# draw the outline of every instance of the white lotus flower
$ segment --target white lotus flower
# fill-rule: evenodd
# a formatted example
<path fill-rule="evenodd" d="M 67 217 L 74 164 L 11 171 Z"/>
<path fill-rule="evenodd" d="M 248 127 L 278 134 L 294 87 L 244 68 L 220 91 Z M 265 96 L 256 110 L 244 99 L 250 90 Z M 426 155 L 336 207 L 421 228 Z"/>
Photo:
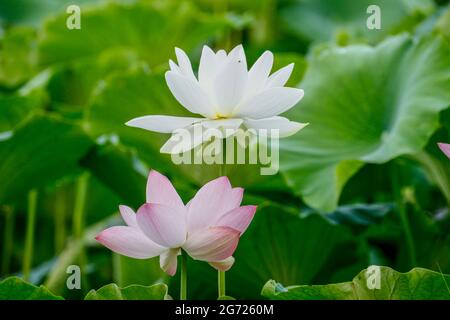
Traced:
<path fill-rule="evenodd" d="M 307 125 L 292 121 L 278 115 L 290 109 L 300 101 L 304 94 L 303 90 L 296 88 L 284 87 L 292 72 L 294 64 L 289 64 L 270 75 L 273 62 L 273 54 L 267 50 L 248 71 L 245 54 L 242 45 L 238 45 L 227 54 L 223 49 L 215 52 L 207 46 L 203 47 L 197 78 L 194 73 L 189 59 L 185 52 L 179 48 L 175 49 L 178 65 L 169 60 L 170 70 L 166 72 L 165 77 L 169 88 L 179 103 L 192 113 L 201 115 L 201 117 L 180 117 L 160 115 L 150 115 L 132 119 L 125 125 L 163 133 L 173 133 L 172 137 L 167 141 L 161 149 L 162 153 L 171 153 L 175 144 L 179 142 L 176 132 L 177 129 L 187 129 L 194 137 L 182 147 L 182 151 L 187 151 L 203 143 L 205 136 L 196 136 L 205 130 L 195 130 L 200 126 L 207 129 L 212 128 L 224 130 L 232 133 L 242 127 L 258 130 L 263 129 L 279 129 L 279 137 L 286 137 L 294 134 Z"/>

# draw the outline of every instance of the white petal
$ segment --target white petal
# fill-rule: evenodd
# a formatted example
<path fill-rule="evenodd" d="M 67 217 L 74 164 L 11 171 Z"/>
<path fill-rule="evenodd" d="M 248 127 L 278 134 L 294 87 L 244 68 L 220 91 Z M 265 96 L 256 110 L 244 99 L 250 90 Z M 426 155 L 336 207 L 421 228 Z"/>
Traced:
<path fill-rule="evenodd" d="M 151 131 L 163 133 L 171 133 L 177 129 L 186 127 L 194 123 L 202 120 L 202 118 L 184 117 L 167 116 L 159 115 L 150 115 L 148 116 L 144 116 L 132 119 L 126 123 L 127 126 L 140 128 Z"/>
<path fill-rule="evenodd" d="M 225 50 L 221 49 L 216 52 L 216 68 L 221 66 L 222 64 L 226 62 L 227 58 L 227 54 L 226 54 Z"/>
<path fill-rule="evenodd" d="M 271 130 L 278 130 L 278 137 L 282 138 L 290 136 L 294 134 L 309 124 L 307 123 L 300 123 L 288 120 L 287 118 L 276 116 L 273 117 L 255 120 L 251 119 L 245 119 L 244 124 L 247 128 L 255 129 L 260 135 L 267 136 L 273 136 L 273 132 Z"/>
<path fill-rule="evenodd" d="M 205 129 L 203 136 L 203 141 L 209 141 L 212 137 L 227 138 L 233 135 L 243 122 L 243 119 L 219 119 L 215 120 L 206 120 L 201 123 Z"/>
<path fill-rule="evenodd" d="M 274 88 L 270 88 L 253 97 L 238 107 L 235 113 L 235 117 L 246 117 L 254 119 L 259 119 L 271 117 L 282 113 L 290 109 L 300 101 L 304 94 L 303 90 L 301 89 L 285 87 L 276 87 Z"/>
<path fill-rule="evenodd" d="M 172 60 L 170 58 L 169 62 L 170 70 L 176 72 L 174 73 L 182 74 L 180 69 L 178 65 Z"/>
<path fill-rule="evenodd" d="M 236 46 L 228 53 L 228 57 L 229 59 L 233 59 L 237 58 L 240 59 L 240 63 L 244 65 L 246 70 L 247 70 L 247 63 L 245 55 L 245 52 L 243 47 L 242 44 L 240 44 Z"/>
<path fill-rule="evenodd" d="M 201 123 L 197 123 L 185 129 L 177 129 L 161 148 L 160 153 L 177 154 L 183 153 L 189 151 L 202 144 L 204 140 L 202 127 Z"/>
<path fill-rule="evenodd" d="M 229 116 L 234 109 L 238 104 L 243 96 L 247 80 L 247 70 L 245 60 L 245 55 L 242 46 L 239 46 L 233 50 L 228 57 L 227 61 L 218 72 L 213 81 L 213 89 L 216 102 L 219 110 L 220 116 Z"/>
<path fill-rule="evenodd" d="M 179 103 L 183 105 L 186 109 L 193 113 L 197 113 L 209 118 L 214 117 L 214 112 L 211 108 L 212 104 L 207 94 L 200 86 L 198 82 L 176 73 L 172 71 L 168 71 L 165 75 L 166 81 L 169 88 L 172 93 Z"/>
<path fill-rule="evenodd" d="M 196 79 L 189 59 L 185 52 L 181 49 L 177 48 L 175 48 L 175 50 L 179 67 L 181 73 L 185 76 L 192 80 L 196 81 L 198 79 Z"/>
<path fill-rule="evenodd" d="M 277 87 L 282 87 L 285 85 L 289 78 L 292 72 L 294 67 L 294 63 L 292 63 L 280 69 L 271 75 L 270 76 L 267 81 L 266 88 Z"/>
<path fill-rule="evenodd" d="M 248 81 L 246 90 L 245 94 L 247 99 L 254 95 L 260 92 L 265 86 L 272 67 L 273 61 L 273 54 L 269 51 L 265 51 L 261 57 L 257 60 L 251 68 L 248 73 Z"/>
<path fill-rule="evenodd" d="M 243 119 L 219 119 L 215 120 L 206 120 L 201 123 L 205 128 L 216 128 L 214 129 L 221 128 L 237 128 L 243 123 Z"/>
<path fill-rule="evenodd" d="M 200 85 L 204 88 L 208 87 L 212 78 L 214 77 L 216 70 L 216 55 L 206 44 L 203 48 L 200 60 L 198 75 Z"/>

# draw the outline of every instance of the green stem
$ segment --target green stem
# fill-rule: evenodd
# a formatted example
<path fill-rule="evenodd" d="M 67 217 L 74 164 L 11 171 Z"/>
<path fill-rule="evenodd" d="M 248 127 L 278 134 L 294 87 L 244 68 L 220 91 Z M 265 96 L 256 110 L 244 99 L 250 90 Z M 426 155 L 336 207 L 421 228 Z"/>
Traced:
<path fill-rule="evenodd" d="M 416 260 L 415 247 L 410 225 L 407 212 L 405 203 L 403 199 L 401 191 L 401 187 L 399 173 L 399 169 L 394 166 L 393 169 L 393 189 L 402 226 L 404 231 L 405 237 L 408 253 L 410 259 L 411 267 L 417 266 Z"/>
<path fill-rule="evenodd" d="M 276 12 L 277 0 L 262 0 L 260 6 L 259 5 L 260 11 L 256 13 L 257 17 L 254 27 L 250 31 L 250 35 L 252 40 L 258 44 L 266 44 L 272 38 L 273 32 L 276 28 L 276 24 L 274 24 L 274 20 L 273 13 Z"/>
<path fill-rule="evenodd" d="M 77 179 L 75 200 L 73 220 L 73 233 L 75 238 L 80 240 L 83 235 L 84 231 L 84 215 L 86 200 L 87 190 L 89 177 L 89 173 L 85 172 Z"/>
<path fill-rule="evenodd" d="M 226 282 L 225 271 L 222 271 L 218 270 L 218 296 L 219 298 L 226 295 Z M 220 166 L 219 171 L 219 176 L 225 176 L 226 174 L 226 140 L 222 140 L 223 145 L 222 148 L 223 158 L 223 162 Z"/>
<path fill-rule="evenodd" d="M 34 190 L 29 191 L 28 196 L 27 219 L 26 234 L 25 243 L 22 273 L 23 271 L 23 277 L 26 282 L 29 278 L 32 264 L 33 257 L 34 241 L 34 235 L 35 223 L 37 207 L 37 199 L 38 195 L 37 190 L 33 189 Z"/>
<path fill-rule="evenodd" d="M 124 286 L 123 285 L 122 268 L 122 262 L 121 255 L 114 253 L 113 254 L 112 258 L 113 264 L 113 278 L 115 283 L 120 287 Z"/>
<path fill-rule="evenodd" d="M 66 233 L 65 217 L 66 211 L 66 199 L 60 195 L 55 199 L 54 224 L 54 232 L 55 252 L 57 256 L 65 247 Z"/>
<path fill-rule="evenodd" d="M 218 294 L 219 298 L 225 296 L 226 294 L 226 286 L 225 271 L 218 271 Z"/>
<path fill-rule="evenodd" d="M 181 262 L 181 269 L 180 288 L 180 300 L 186 300 L 187 298 L 187 256 L 186 252 L 182 249 Z"/>
<path fill-rule="evenodd" d="M 80 240 L 83 238 L 85 223 L 85 212 L 86 200 L 89 178 L 89 173 L 85 172 L 77 179 L 75 200 L 73 218 L 73 233 L 75 240 Z M 79 258 L 79 263 L 81 271 L 82 279 L 82 288 L 88 288 L 86 272 L 87 259 L 85 250 L 83 245 L 80 251 Z"/>
<path fill-rule="evenodd" d="M 9 274 L 10 270 L 10 265 L 12 253 L 13 244 L 14 228 L 14 218 L 13 209 L 8 206 L 4 206 L 3 208 L 5 220 L 4 229 L 4 235 L 2 260 L 2 264 L 1 268 L 3 275 Z"/>

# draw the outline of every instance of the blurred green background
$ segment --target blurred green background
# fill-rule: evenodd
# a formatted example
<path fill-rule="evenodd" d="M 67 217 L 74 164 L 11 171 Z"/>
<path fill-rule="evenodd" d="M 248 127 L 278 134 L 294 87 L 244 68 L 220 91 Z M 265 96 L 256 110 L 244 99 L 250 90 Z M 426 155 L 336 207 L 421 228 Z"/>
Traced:
<path fill-rule="evenodd" d="M 284 285 L 324 284 L 350 280 L 370 264 L 385 265 L 404 273 L 416 266 L 450 274 L 450 160 L 438 151 L 436 143 L 450 141 L 450 13 L 448 1 L 416 0 L 212 0 L 174 1 L 93 0 L 1 0 L 0 9 L 0 277 L 19 276 L 34 284 L 43 284 L 54 293 L 70 299 L 83 298 L 88 291 L 113 282 L 122 287 L 133 284 L 168 283 L 170 296 L 178 296 L 178 276 L 170 279 L 159 268 L 157 259 L 141 261 L 120 257 L 94 242 L 95 233 L 118 222 L 118 204 L 126 204 L 136 209 L 143 201 L 147 171 L 152 168 L 169 176 L 186 203 L 201 184 L 219 175 L 217 166 L 174 166 L 169 156 L 158 153 L 167 136 L 123 126 L 129 119 L 148 114 L 186 115 L 169 91 L 163 78 L 170 59 L 175 59 L 174 47 L 186 50 L 196 70 L 203 44 L 228 50 L 242 42 L 250 65 L 266 49 L 275 54 L 274 70 L 295 61 L 295 68 L 288 85 L 304 88 L 306 97 L 286 115 L 292 120 L 311 123 L 307 128 L 281 143 L 281 171 L 275 176 L 260 176 L 258 165 L 233 166 L 227 169 L 232 185 L 246 188 L 245 203 L 260 205 L 254 221 L 242 238 L 235 255 L 236 263 L 227 274 L 227 294 L 240 299 L 258 298 L 265 283 L 272 278 Z M 216 298 L 216 273 L 206 263 L 189 260 L 189 298 Z M 66 266 L 73 264 L 82 266 L 82 290 L 66 289 Z M 68 30 L 66 7 L 72 3 L 81 7 L 81 30 Z M 368 5 L 375 4 L 381 8 L 381 30 L 369 30 L 366 25 Z"/>

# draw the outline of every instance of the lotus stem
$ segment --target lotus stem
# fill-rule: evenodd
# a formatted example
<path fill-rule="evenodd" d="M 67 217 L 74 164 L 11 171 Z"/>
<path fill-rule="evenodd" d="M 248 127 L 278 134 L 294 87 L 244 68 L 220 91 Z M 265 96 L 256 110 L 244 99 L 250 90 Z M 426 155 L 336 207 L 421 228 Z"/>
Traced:
<path fill-rule="evenodd" d="M 10 270 L 10 264 L 11 260 L 12 250 L 14 231 L 14 219 L 13 208 L 4 205 L 3 209 L 5 222 L 4 223 L 4 230 L 3 249 L 1 270 L 3 275 L 9 274 Z"/>
<path fill-rule="evenodd" d="M 226 295 L 226 280 L 225 271 L 222 271 L 218 270 L 218 296 L 219 298 Z M 226 141 L 224 138 L 222 141 L 222 156 L 223 162 L 224 163 L 220 164 L 219 171 L 219 176 L 225 176 L 226 174 Z"/>
<path fill-rule="evenodd" d="M 120 287 L 124 286 L 123 279 L 122 263 L 122 259 L 121 255 L 114 253 L 112 254 L 113 272 L 113 278 L 115 283 Z"/>
<path fill-rule="evenodd" d="M 218 271 L 218 294 L 219 298 L 225 296 L 226 294 L 226 286 L 225 271 Z"/>
<path fill-rule="evenodd" d="M 23 274 L 23 278 L 25 281 L 29 280 L 32 263 L 33 258 L 34 240 L 35 218 L 36 220 L 37 203 L 38 193 L 36 189 L 34 189 L 28 192 L 27 220 L 26 233 L 24 253 L 22 270 Z"/>
<path fill-rule="evenodd" d="M 73 217 L 73 235 L 76 240 L 82 240 L 84 234 L 85 220 L 85 212 L 86 200 L 89 178 L 89 172 L 85 172 L 77 179 L 76 186 L 76 190 L 74 210 Z M 82 247 L 80 251 L 79 258 L 80 269 L 83 271 L 81 273 L 82 277 L 82 288 L 87 288 L 88 287 L 85 267 L 87 263 L 86 252 L 82 243 Z"/>
<path fill-rule="evenodd" d="M 89 172 L 84 172 L 77 180 L 76 187 L 75 204 L 74 208 L 73 225 L 73 232 L 75 239 L 79 239 L 83 236 L 84 230 L 84 215 L 86 200 L 87 189 L 89 176 Z"/>
<path fill-rule="evenodd" d="M 66 212 L 66 201 L 60 194 L 55 201 L 54 224 L 55 254 L 58 254 L 65 248 L 66 232 L 65 216 Z"/>
<path fill-rule="evenodd" d="M 404 231 L 405 239 L 411 266 L 413 267 L 417 265 L 414 242 L 408 217 L 404 200 L 403 200 L 400 181 L 399 171 L 394 166 L 393 175 L 393 189 L 397 205 L 397 207 L 402 226 Z"/>
<path fill-rule="evenodd" d="M 187 256 L 186 252 L 182 249 L 181 262 L 181 268 L 180 287 L 180 300 L 186 300 L 187 298 Z"/>

